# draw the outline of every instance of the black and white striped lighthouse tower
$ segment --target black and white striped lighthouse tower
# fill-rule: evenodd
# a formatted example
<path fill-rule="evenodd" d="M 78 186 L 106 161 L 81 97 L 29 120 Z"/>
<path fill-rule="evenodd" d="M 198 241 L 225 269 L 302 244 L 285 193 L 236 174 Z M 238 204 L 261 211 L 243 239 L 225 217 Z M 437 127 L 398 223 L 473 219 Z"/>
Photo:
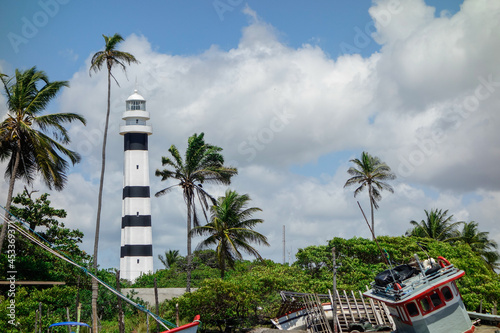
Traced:
<path fill-rule="evenodd" d="M 120 134 L 124 136 L 124 172 L 122 214 L 120 263 L 120 274 L 122 278 L 133 281 L 142 274 L 153 272 L 152 238 L 149 171 L 148 150 L 148 136 L 152 134 L 152 126 L 145 122 L 150 119 L 149 114 L 146 110 L 146 101 L 136 90 L 126 101 L 126 110 L 121 118 L 126 121 L 124 126 L 120 126 Z"/>

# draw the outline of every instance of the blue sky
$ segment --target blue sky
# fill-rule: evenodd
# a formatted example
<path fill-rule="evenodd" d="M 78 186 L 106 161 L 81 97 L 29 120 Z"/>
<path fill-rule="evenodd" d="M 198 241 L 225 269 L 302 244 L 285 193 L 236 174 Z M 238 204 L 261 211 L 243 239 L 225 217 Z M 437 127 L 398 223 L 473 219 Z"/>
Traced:
<path fill-rule="evenodd" d="M 103 34 L 120 33 L 125 39 L 120 48 L 135 55 L 141 63 L 129 67 L 127 78 L 119 70 L 115 73 L 121 87 L 112 86 L 112 117 L 111 122 L 100 260 L 101 267 L 117 267 L 119 257 L 123 145 L 118 130 L 127 97 L 137 88 L 147 101 L 155 134 L 150 137 L 151 190 L 155 192 L 167 186 L 153 176 L 171 143 L 183 150 L 190 135 L 204 131 L 208 142 L 222 146 L 228 163 L 240 169 L 230 188 L 251 195 L 253 205 L 264 209 L 260 217 L 266 222 L 257 229 L 269 238 L 272 247 L 259 249 L 265 258 L 282 261 L 282 225 L 287 226 L 287 251 L 293 255 L 300 247 L 323 244 L 332 237 L 370 237 L 355 200 L 368 209 L 366 192 L 353 199 L 352 189 L 344 189 L 349 161 L 365 150 L 385 161 L 399 177 L 393 183 L 395 194 L 385 193 L 375 220 L 379 234 L 402 235 L 409 227 L 409 221 L 424 219 L 424 209 L 448 209 L 456 220 L 474 221 L 500 243 L 500 183 L 498 142 L 500 68 L 497 57 L 500 51 L 500 5 L 494 0 L 457 1 L 419 0 L 337 1 L 253 1 L 226 0 L 206 1 L 99 1 L 45 0 L 3 2 L 0 14 L 0 71 L 11 75 L 16 68 L 25 69 L 35 65 L 46 72 L 51 80 L 69 80 L 70 84 L 49 108 L 50 112 L 69 111 L 81 113 L 88 119 L 88 126 L 71 126 L 72 148 L 82 153 L 82 162 L 71 170 L 66 191 L 50 193 L 54 206 L 69 210 L 65 225 L 85 231 L 83 249 L 92 252 L 103 118 L 106 104 L 106 73 L 87 75 L 90 57 L 104 46 Z M 152 199 L 155 256 L 169 249 L 178 249 L 185 255 L 185 209 L 180 193 Z M 1 185 L 0 202 L 5 202 L 6 182 Z M 4 99 L 0 97 L 0 117 L 6 114 Z M 214 195 L 223 195 L 225 188 L 212 187 Z M 32 188 L 47 191 L 39 181 Z"/>
<path fill-rule="evenodd" d="M 214 44 L 224 50 L 236 47 L 241 36 L 241 30 L 248 22 L 248 17 L 241 11 L 247 3 L 241 0 L 225 1 L 152 1 L 146 4 L 136 1 L 106 1 L 42 0 L 38 1 L 9 1 L 3 4 L 0 25 L 3 41 L 0 56 L 16 69 L 36 65 L 59 79 L 69 79 L 82 65 L 81 60 L 102 47 L 102 34 L 111 35 L 116 32 L 126 36 L 133 33 L 146 36 L 157 52 L 180 55 L 200 54 Z M 299 47 L 305 43 L 316 44 L 332 57 L 357 50 L 366 57 L 381 47 L 373 40 L 362 41 L 362 47 L 357 47 L 354 38 L 361 33 L 367 34 L 373 30 L 373 21 L 367 10 L 372 1 L 360 0 L 354 5 L 348 1 L 280 1 L 256 1 L 249 4 L 264 20 L 276 28 L 282 41 L 292 47 Z M 458 12 L 461 1 L 441 1 L 434 0 L 426 2 L 436 8 L 436 16 L 444 10 L 452 14 Z"/>

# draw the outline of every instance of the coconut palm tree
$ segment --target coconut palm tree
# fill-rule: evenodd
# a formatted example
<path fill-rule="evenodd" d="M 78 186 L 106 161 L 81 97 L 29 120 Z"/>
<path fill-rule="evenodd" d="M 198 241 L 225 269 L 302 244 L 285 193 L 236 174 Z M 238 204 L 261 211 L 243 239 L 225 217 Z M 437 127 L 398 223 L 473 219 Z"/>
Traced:
<path fill-rule="evenodd" d="M 191 264 L 192 260 L 191 249 L 191 236 L 190 232 L 193 225 L 198 227 L 199 223 L 195 201 L 196 197 L 206 218 L 206 211 L 209 207 L 209 200 L 215 205 L 216 201 L 203 187 L 203 183 L 229 185 L 232 176 L 237 174 L 237 169 L 224 166 L 224 159 L 221 153 L 222 148 L 204 142 L 204 133 L 200 133 L 199 135 L 195 134 L 188 139 L 188 146 L 183 160 L 177 148 L 173 144 L 168 150 L 172 157 L 162 157 L 162 166 L 168 166 L 163 170 L 156 170 L 155 176 L 161 177 L 162 182 L 169 179 L 174 179 L 179 182 L 156 193 L 155 196 L 158 197 L 167 193 L 175 187 L 181 187 L 187 207 L 187 282 L 186 291 L 190 293 L 191 275 Z"/>
<path fill-rule="evenodd" d="M 262 259 L 258 251 L 249 244 L 254 243 L 270 246 L 266 237 L 252 229 L 259 223 L 263 223 L 263 219 L 255 219 L 251 218 L 253 214 L 262 210 L 256 207 L 246 208 L 250 198 L 247 194 L 240 195 L 234 191 L 227 190 L 224 196 L 219 198 L 216 205 L 211 206 L 211 213 L 210 222 L 203 226 L 194 227 L 191 231 L 191 235 L 209 236 L 197 246 L 196 250 L 203 249 L 215 245 L 217 257 L 221 274 L 221 278 L 225 278 L 226 264 L 233 269 L 235 260 L 242 259 L 241 250 L 260 259 Z"/>
<path fill-rule="evenodd" d="M 457 227 L 465 222 L 452 222 L 453 215 L 448 215 L 448 210 L 443 211 L 440 209 L 431 209 L 430 211 L 424 210 L 426 215 L 426 219 L 419 222 L 413 220 L 409 223 L 413 225 L 413 229 L 407 231 L 406 235 L 434 239 L 440 241 L 451 241 L 455 239 L 459 236 L 459 232 L 457 231 Z"/>
<path fill-rule="evenodd" d="M 174 263 L 178 260 L 179 256 L 179 250 L 167 250 L 169 251 L 165 251 L 165 256 L 161 255 L 162 254 L 158 255 L 158 258 L 163 265 L 164 263 L 165 268 L 167 269 L 171 268 Z"/>
<path fill-rule="evenodd" d="M 0 75 L 7 99 L 8 114 L 6 118 L 0 125 L 0 161 L 8 161 L 5 175 L 9 180 L 9 187 L 7 196 L 6 211 L 10 210 L 14 186 L 17 179 L 22 179 L 28 184 L 32 183 L 38 173 L 50 189 L 62 190 L 67 180 L 66 174 L 69 167 L 69 162 L 73 165 L 81 160 L 79 154 L 64 147 L 71 142 L 64 124 L 78 121 L 85 124 L 85 119 L 81 115 L 70 113 L 43 114 L 50 101 L 54 99 L 61 89 L 68 86 L 68 81 L 58 81 L 50 82 L 48 76 L 43 72 L 33 67 L 24 71 L 16 70 L 14 76 L 9 78 L 5 75 Z M 0 238 L 0 251 L 6 234 L 7 222 L 3 222 Z"/>
<path fill-rule="evenodd" d="M 498 247 L 497 243 L 489 238 L 489 232 L 483 232 L 479 231 L 478 227 L 478 223 L 474 221 L 467 222 L 463 222 L 463 227 L 455 239 L 460 242 L 468 244 L 474 252 L 481 256 L 488 266 L 492 270 L 500 268 L 499 265 L 500 256 L 497 251 Z"/>
<path fill-rule="evenodd" d="M 105 170 L 106 152 L 107 137 L 109 121 L 110 109 L 111 79 L 112 77 L 119 87 L 118 82 L 112 73 L 112 68 L 118 66 L 126 73 L 126 65 L 139 62 L 133 55 L 129 53 L 117 50 L 116 48 L 119 43 L 123 41 L 122 35 L 116 34 L 110 37 L 103 35 L 105 42 L 105 49 L 94 54 L 92 58 L 89 72 L 90 76 L 93 70 L 96 73 L 100 71 L 104 65 L 107 69 L 107 81 L 108 85 L 107 94 L 107 107 L 103 138 L 101 164 L 101 168 L 96 221 L 96 227 L 93 258 L 93 267 L 95 272 L 97 272 L 98 246 L 99 240 L 100 220 L 102 205 L 102 196 Z M 93 293 L 92 298 L 93 318 L 97 318 L 97 302 L 98 286 L 97 281 L 93 280 L 92 287 Z M 93 331 L 97 332 L 97 320 L 94 320 Z"/>
<path fill-rule="evenodd" d="M 354 192 L 354 198 L 367 187 L 370 202 L 371 214 L 371 230 L 373 239 L 375 239 L 374 218 L 374 210 L 379 208 L 378 202 L 382 199 L 381 191 L 384 190 L 394 193 L 393 187 L 384 181 L 396 179 L 396 175 L 391 172 L 391 168 L 383 162 L 377 157 L 372 156 L 366 152 L 362 152 L 361 159 L 351 159 L 350 162 L 354 163 L 356 167 L 350 167 L 347 171 L 349 175 L 353 176 L 346 181 L 344 188 L 351 186 L 358 186 Z"/>

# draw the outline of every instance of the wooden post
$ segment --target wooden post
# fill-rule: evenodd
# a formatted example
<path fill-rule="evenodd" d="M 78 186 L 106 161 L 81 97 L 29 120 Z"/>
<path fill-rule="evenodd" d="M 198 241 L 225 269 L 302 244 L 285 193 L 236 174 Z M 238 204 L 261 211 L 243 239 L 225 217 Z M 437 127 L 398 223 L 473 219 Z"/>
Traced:
<path fill-rule="evenodd" d="M 71 321 L 70 318 L 69 307 L 66 307 L 66 311 L 67 319 L 68 322 Z M 71 333 L 71 328 L 72 327 L 68 326 L 68 333 Z"/>
<path fill-rule="evenodd" d="M 118 307 L 118 313 L 119 331 L 120 333 L 124 333 L 125 332 L 124 323 L 124 316 L 121 297 L 118 297 L 117 303 Z M 120 270 L 117 270 L 116 275 L 116 290 L 121 293 L 120 278 Z"/>
<path fill-rule="evenodd" d="M 155 276 L 154 281 L 154 288 L 155 300 L 156 314 L 158 318 L 159 316 L 159 304 L 158 295 L 157 280 Z M 159 333 L 160 331 L 160 325 L 157 320 L 156 323 L 156 333 Z"/>
<path fill-rule="evenodd" d="M 333 324 L 334 328 L 333 332 L 336 333 L 338 332 L 337 327 L 337 297 L 336 299 L 337 291 L 337 284 L 336 277 L 337 273 L 336 258 L 336 249 L 334 246 L 332 249 L 333 269 L 333 295 L 332 306 Z"/>
<path fill-rule="evenodd" d="M 37 330 L 38 326 L 37 328 L 38 322 L 38 310 L 36 310 L 35 313 L 35 326 L 34 331 L 35 333 L 39 332 Z"/>
<path fill-rule="evenodd" d="M 79 306 L 80 290 L 80 275 L 78 275 L 77 278 L 77 293 L 75 303 L 75 308 L 76 310 L 75 317 L 79 318 L 78 317 L 78 309 L 80 305 Z M 76 320 L 79 321 L 79 319 Z"/>
<path fill-rule="evenodd" d="M 43 303 L 39 302 L 39 326 L 38 330 L 39 329 L 38 333 L 41 333 L 42 319 L 42 304 Z"/>
<path fill-rule="evenodd" d="M 177 302 L 176 305 L 176 325 L 179 326 L 180 326 L 179 311 L 179 306 Z"/>
<path fill-rule="evenodd" d="M 77 309 L 77 314 L 76 319 L 77 317 L 76 321 L 79 322 L 80 322 L 81 314 L 81 305 L 79 302 Z M 76 331 L 76 333 L 79 333 L 80 331 L 80 326 L 77 326 Z"/>

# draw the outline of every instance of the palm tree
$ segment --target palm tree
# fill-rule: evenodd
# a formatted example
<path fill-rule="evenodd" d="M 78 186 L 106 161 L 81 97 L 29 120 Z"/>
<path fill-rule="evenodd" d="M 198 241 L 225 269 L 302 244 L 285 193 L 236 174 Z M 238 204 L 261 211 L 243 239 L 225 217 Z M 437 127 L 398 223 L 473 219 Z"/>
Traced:
<path fill-rule="evenodd" d="M 162 166 L 166 166 L 171 169 L 156 170 L 155 176 L 161 177 L 162 181 L 173 179 L 180 181 L 176 184 L 168 187 L 156 193 L 155 196 L 158 197 L 167 193 L 173 188 L 177 186 L 181 188 L 183 192 L 183 196 L 187 206 L 187 284 L 186 291 L 190 293 L 191 275 L 191 264 L 192 260 L 191 249 L 191 225 L 198 226 L 199 222 L 195 201 L 196 196 L 201 206 L 203 213 L 206 219 L 206 211 L 209 207 L 208 200 L 215 204 L 215 199 L 203 189 L 203 183 L 229 185 L 232 176 L 237 174 L 237 169 L 224 166 L 224 159 L 221 153 L 222 148 L 204 142 L 204 133 L 196 134 L 196 133 L 188 139 L 188 145 L 184 161 L 177 149 L 173 144 L 168 150 L 173 158 L 162 157 Z"/>
<path fill-rule="evenodd" d="M 73 113 L 42 114 L 52 99 L 56 97 L 61 88 L 69 86 L 67 81 L 58 81 L 50 82 L 46 74 L 33 67 L 24 71 L 16 70 L 15 75 L 10 78 L 4 75 L 0 75 L 7 98 L 8 113 L 6 118 L 0 125 L 0 161 L 8 161 L 4 177 L 9 178 L 9 187 L 7 196 L 6 211 L 10 210 L 14 186 L 17 179 L 21 179 L 30 185 L 37 174 L 41 174 L 43 180 L 50 189 L 62 190 L 67 180 L 66 174 L 70 161 L 73 165 L 81 160 L 79 154 L 64 147 L 71 142 L 67 131 L 63 124 L 77 121 L 86 124 L 85 118 L 80 115 Z M 6 234 L 7 221 L 4 221 L 0 236 L 0 251 Z"/>
<path fill-rule="evenodd" d="M 344 188 L 354 185 L 358 186 L 354 192 L 354 198 L 365 188 L 367 188 L 370 201 L 371 215 L 371 231 L 373 239 L 375 239 L 374 218 L 374 209 L 379 209 L 378 201 L 382 199 L 381 191 L 384 190 L 394 193 L 392 186 L 383 181 L 396 179 L 396 174 L 391 172 L 391 168 L 383 162 L 377 157 L 372 156 L 366 152 L 362 152 L 361 159 L 351 159 L 350 162 L 352 162 L 358 167 L 350 167 L 347 172 L 352 177 L 346 181 Z"/>
<path fill-rule="evenodd" d="M 452 222 L 453 215 L 447 216 L 448 210 L 443 211 L 440 209 L 431 209 L 430 212 L 424 209 L 426 216 L 426 220 L 421 220 L 419 223 L 413 220 L 409 223 L 415 227 L 407 232 L 406 235 L 434 239 L 440 241 L 451 241 L 457 238 L 459 234 L 457 230 L 458 225 L 462 224 L 464 222 Z"/>
<path fill-rule="evenodd" d="M 105 64 L 107 71 L 107 79 L 108 83 L 107 96 L 107 107 L 102 148 L 102 158 L 97 210 L 96 225 L 93 259 L 93 267 L 95 272 L 97 272 L 98 246 L 99 241 L 100 219 L 102 204 L 102 196 L 104 179 L 106 155 L 107 134 L 109 122 L 110 108 L 111 78 L 113 78 L 119 87 L 118 82 L 112 73 L 112 68 L 116 66 L 120 66 L 125 73 L 126 69 L 125 64 L 129 65 L 133 63 L 138 63 L 137 59 L 130 53 L 119 51 L 116 48 L 119 43 L 123 41 L 122 36 L 116 33 L 110 37 L 103 35 L 105 42 L 105 49 L 94 54 L 92 58 L 89 72 L 90 76 L 93 70 L 96 73 L 100 71 Z M 97 304 L 98 286 L 97 282 L 93 278 L 92 289 L 93 291 L 92 298 L 93 318 L 97 318 Z M 97 320 L 94 320 L 93 331 L 97 332 Z"/>
<path fill-rule="evenodd" d="M 474 221 L 469 222 L 463 222 L 463 228 L 460 232 L 456 238 L 456 240 L 465 243 L 469 245 L 474 252 L 481 256 L 490 269 L 494 270 L 500 268 L 499 265 L 500 256 L 497 251 L 498 247 L 496 242 L 488 238 L 490 232 L 482 232 L 478 230 L 478 224 Z"/>
<path fill-rule="evenodd" d="M 165 256 L 161 255 L 162 254 L 158 255 L 158 258 L 163 265 L 164 263 L 165 268 L 167 269 L 171 268 L 174 263 L 178 260 L 179 256 L 179 250 L 167 250 L 169 251 L 165 251 Z"/>
<path fill-rule="evenodd" d="M 260 255 L 256 249 L 250 245 L 251 242 L 269 246 L 266 237 L 252 229 L 259 223 L 263 223 L 263 219 L 255 219 L 251 218 L 254 213 L 262 210 L 256 207 L 246 208 L 250 198 L 247 194 L 240 195 L 234 191 L 227 190 L 224 196 L 219 198 L 216 205 L 211 206 L 211 215 L 210 222 L 203 226 L 197 226 L 192 229 L 191 234 L 203 236 L 208 234 L 208 237 L 197 246 L 196 250 L 207 248 L 216 244 L 216 252 L 222 279 L 224 277 L 226 269 L 226 264 L 233 269 L 236 258 L 242 260 L 241 250 L 262 260 Z"/>

